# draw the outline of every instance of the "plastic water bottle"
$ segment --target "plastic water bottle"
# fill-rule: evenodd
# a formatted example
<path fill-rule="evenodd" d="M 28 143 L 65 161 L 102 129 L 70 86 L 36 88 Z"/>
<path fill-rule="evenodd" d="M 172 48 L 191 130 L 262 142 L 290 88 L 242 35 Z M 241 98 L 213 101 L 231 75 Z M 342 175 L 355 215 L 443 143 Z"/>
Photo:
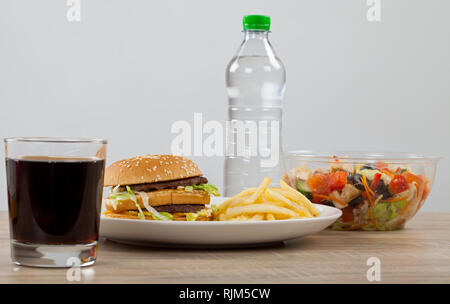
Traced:
<path fill-rule="evenodd" d="M 280 179 L 282 101 L 285 89 L 285 69 L 282 63 L 275 53 L 268 39 L 270 27 L 270 17 L 261 15 L 249 15 L 243 17 L 244 39 L 236 54 L 231 60 L 227 67 L 226 74 L 226 83 L 229 102 L 228 115 L 230 125 L 227 129 L 227 154 L 225 160 L 224 192 L 226 196 L 234 195 L 246 188 L 258 186 L 265 176 L 272 178 L 272 183 L 278 184 Z"/>

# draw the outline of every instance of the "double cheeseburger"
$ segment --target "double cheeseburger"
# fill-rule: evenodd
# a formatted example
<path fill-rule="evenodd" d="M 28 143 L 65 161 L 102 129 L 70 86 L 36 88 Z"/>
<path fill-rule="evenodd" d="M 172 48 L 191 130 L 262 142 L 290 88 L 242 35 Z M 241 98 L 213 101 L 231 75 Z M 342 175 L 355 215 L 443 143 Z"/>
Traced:
<path fill-rule="evenodd" d="M 105 216 L 114 218 L 131 219 L 172 220 L 201 220 L 206 221 L 212 218 L 211 210 L 205 206 L 210 203 L 210 195 L 219 195 L 216 187 L 210 184 L 194 162 L 184 157 L 171 155 L 144 155 L 115 162 L 106 168 L 104 183 L 105 187 L 112 187 L 109 196 L 103 200 L 106 207 Z"/>

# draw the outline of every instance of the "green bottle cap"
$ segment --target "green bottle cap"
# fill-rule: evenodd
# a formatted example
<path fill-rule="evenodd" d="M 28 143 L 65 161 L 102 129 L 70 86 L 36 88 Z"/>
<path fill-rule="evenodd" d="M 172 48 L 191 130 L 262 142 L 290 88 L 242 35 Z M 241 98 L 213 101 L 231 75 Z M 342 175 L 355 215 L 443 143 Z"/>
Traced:
<path fill-rule="evenodd" d="M 270 18 L 269 16 L 261 15 L 247 15 L 243 17 L 243 29 L 246 30 L 260 30 L 269 31 L 270 29 Z"/>

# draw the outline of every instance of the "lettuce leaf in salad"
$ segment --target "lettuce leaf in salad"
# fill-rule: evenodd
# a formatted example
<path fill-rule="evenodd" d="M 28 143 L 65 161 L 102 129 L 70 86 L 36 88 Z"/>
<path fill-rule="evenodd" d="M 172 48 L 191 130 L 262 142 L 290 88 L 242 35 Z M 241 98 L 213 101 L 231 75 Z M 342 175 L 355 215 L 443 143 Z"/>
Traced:
<path fill-rule="evenodd" d="M 404 174 L 402 173 L 409 171 L 405 168 L 401 168 L 396 172 L 394 172 L 394 175 L 399 175 Z"/>
<path fill-rule="evenodd" d="M 391 179 L 389 176 L 382 172 L 378 170 L 372 169 L 363 169 L 361 170 L 357 170 L 356 173 L 357 173 L 364 176 L 369 180 L 373 180 L 375 176 L 375 174 L 380 173 L 381 173 L 381 179 L 388 185 Z"/>
<path fill-rule="evenodd" d="M 407 203 L 406 199 L 398 202 L 386 203 L 378 203 L 375 208 L 371 208 L 374 217 L 376 221 L 378 230 L 390 230 L 394 229 L 396 221 L 399 217 L 401 212 L 405 207 Z M 363 215 L 363 219 L 370 222 L 370 216 L 368 212 Z"/>

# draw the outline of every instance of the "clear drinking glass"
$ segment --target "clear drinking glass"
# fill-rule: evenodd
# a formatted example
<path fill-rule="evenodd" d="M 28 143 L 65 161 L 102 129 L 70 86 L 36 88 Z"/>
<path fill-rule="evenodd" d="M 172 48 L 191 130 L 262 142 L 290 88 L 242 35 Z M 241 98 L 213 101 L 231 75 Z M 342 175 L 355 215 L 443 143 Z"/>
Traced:
<path fill-rule="evenodd" d="M 43 137 L 33 138 L 5 138 L 5 145 L 7 186 L 10 227 L 11 254 L 14 264 L 41 267 L 68 267 L 76 264 L 82 266 L 92 265 L 96 259 L 106 153 L 107 140 L 99 139 L 48 138 Z"/>

